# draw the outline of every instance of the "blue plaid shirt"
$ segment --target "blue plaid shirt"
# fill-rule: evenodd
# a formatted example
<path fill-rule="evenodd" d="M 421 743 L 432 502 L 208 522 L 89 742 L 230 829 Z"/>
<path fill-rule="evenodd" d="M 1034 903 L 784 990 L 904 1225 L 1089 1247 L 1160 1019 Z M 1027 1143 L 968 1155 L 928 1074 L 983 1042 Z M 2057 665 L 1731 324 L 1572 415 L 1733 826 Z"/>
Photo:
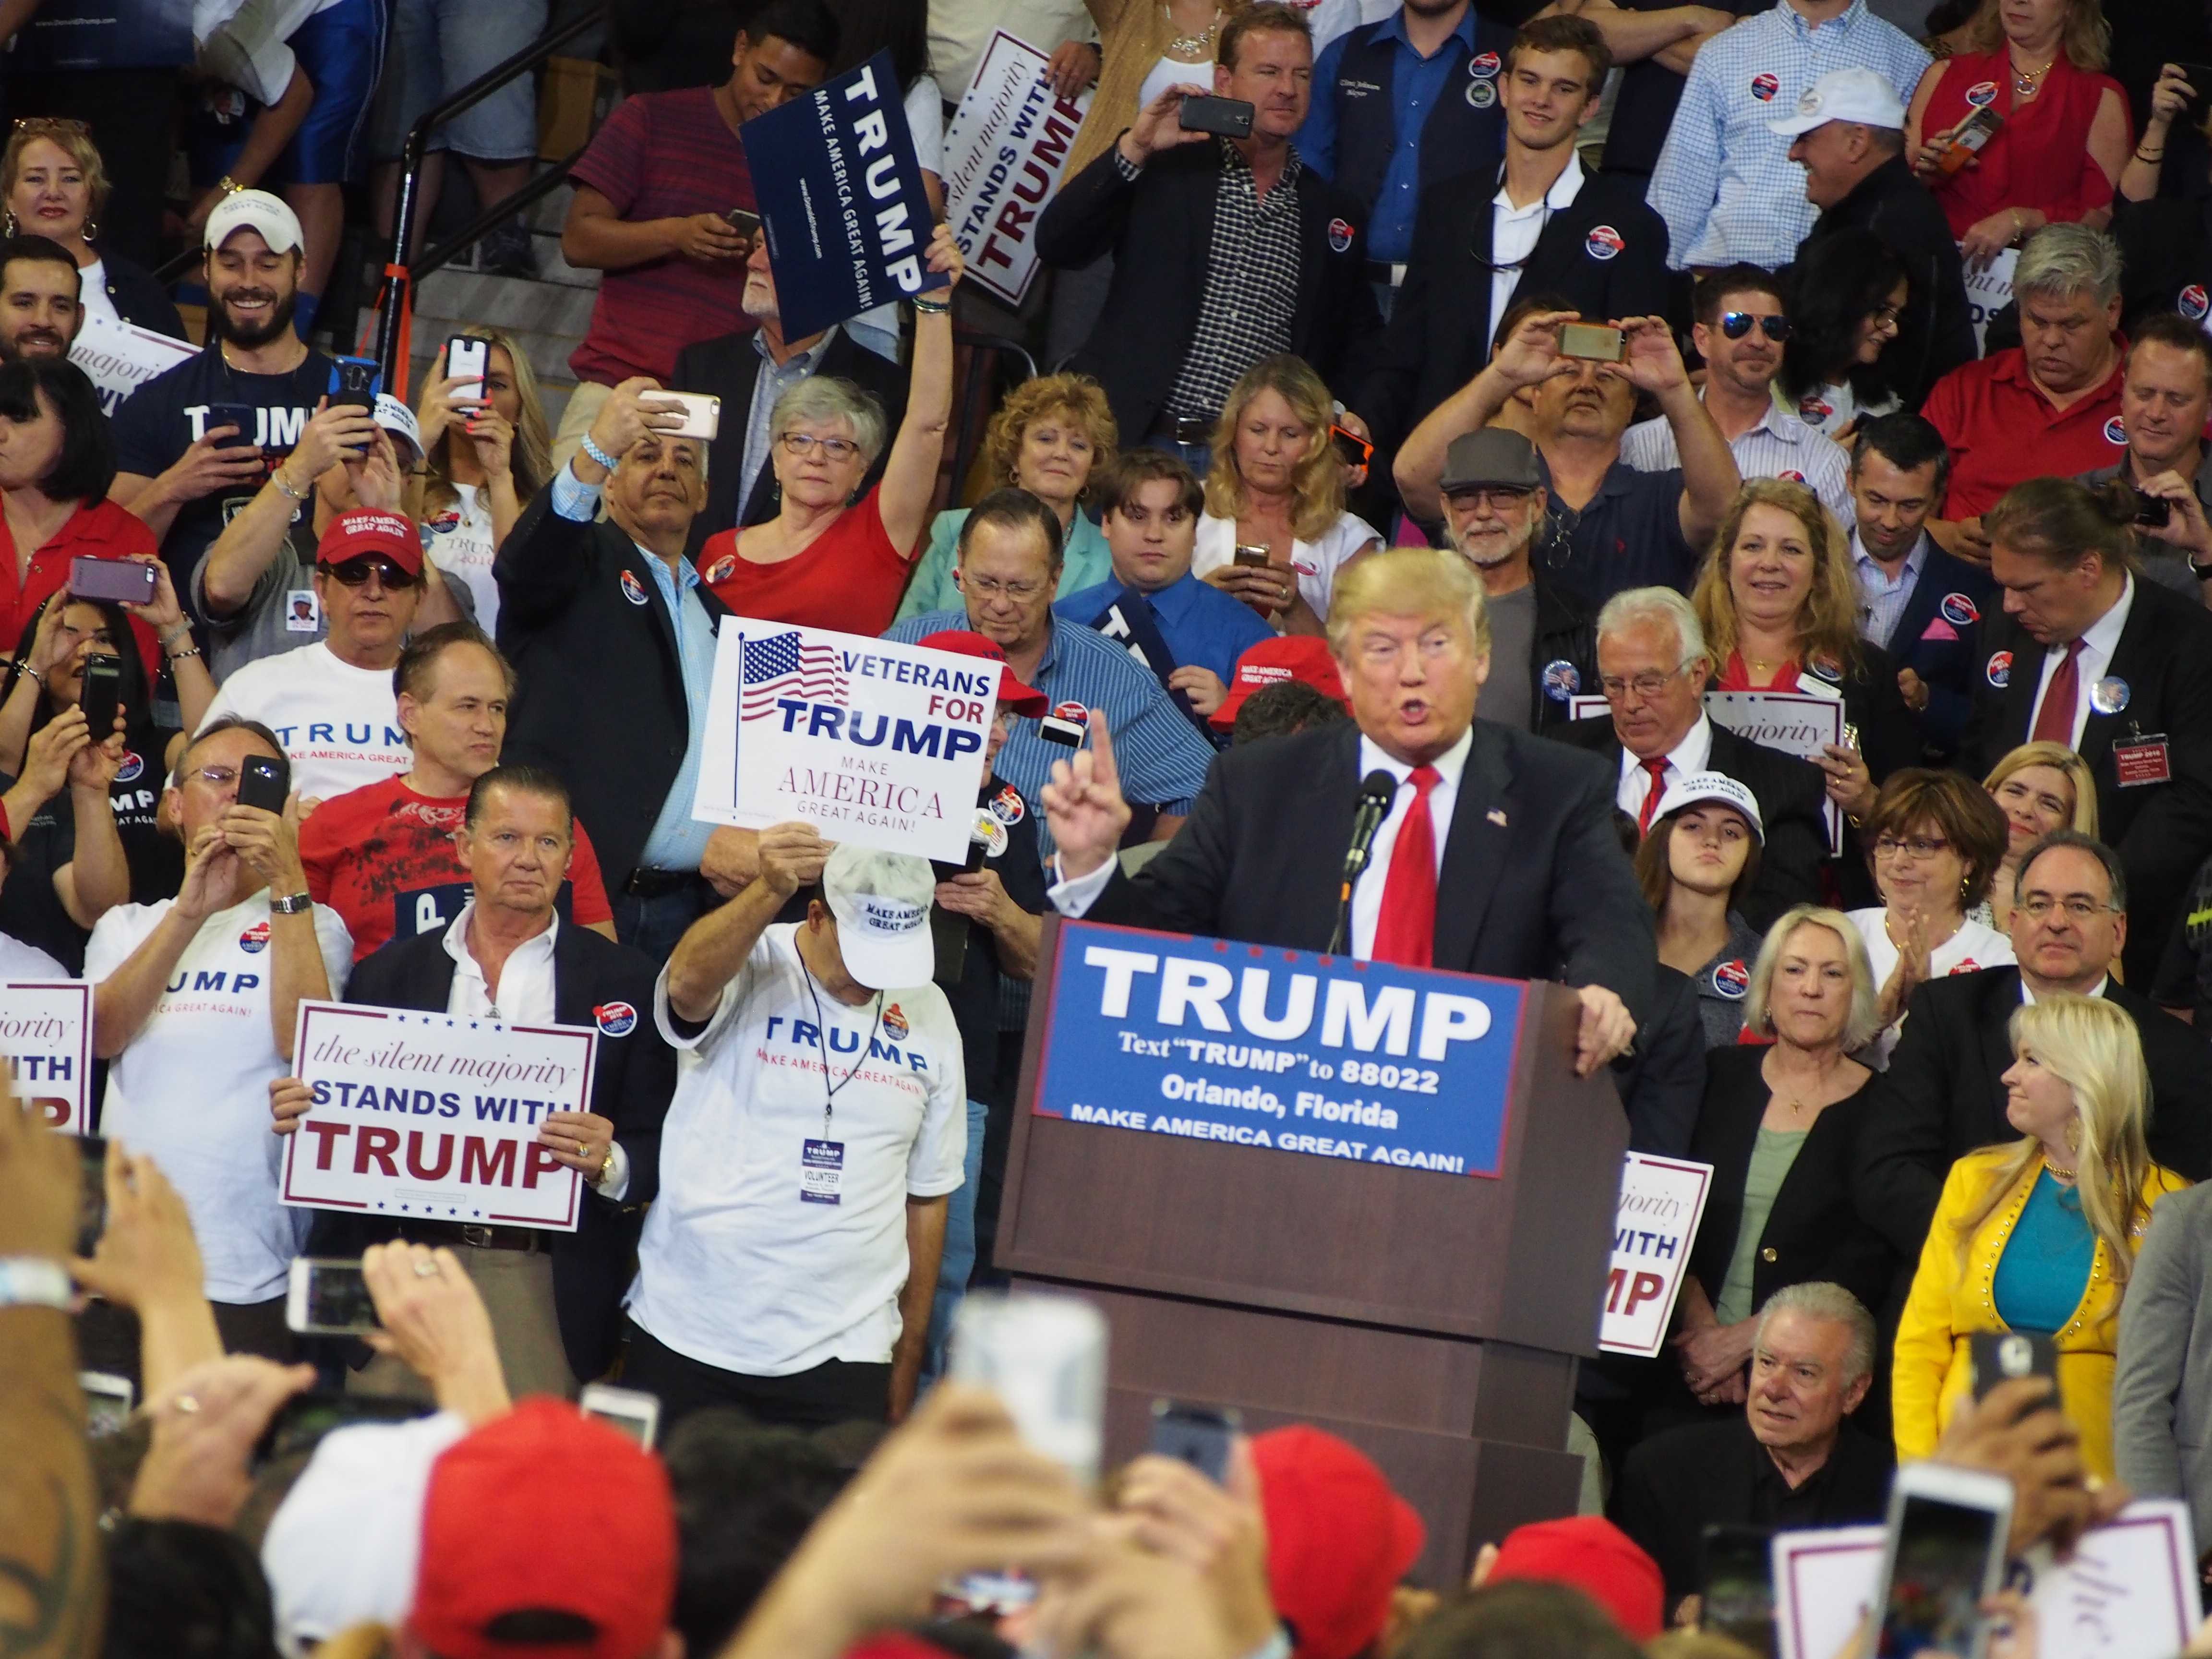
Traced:
<path fill-rule="evenodd" d="M 1931 58 L 1915 41 L 1856 0 L 1838 16 L 1814 27 L 1788 1 L 1742 21 L 1708 41 L 1696 55 L 1646 198 L 1668 226 L 1671 268 L 1719 266 L 1743 260 L 1772 270 L 1790 264 L 1818 215 L 1805 196 L 1806 170 L 1786 157 L 1791 141 L 1769 131 L 1767 122 L 1794 116 L 1801 94 L 1830 70 L 1854 67 L 1870 68 L 1889 81 L 1907 105 Z"/>

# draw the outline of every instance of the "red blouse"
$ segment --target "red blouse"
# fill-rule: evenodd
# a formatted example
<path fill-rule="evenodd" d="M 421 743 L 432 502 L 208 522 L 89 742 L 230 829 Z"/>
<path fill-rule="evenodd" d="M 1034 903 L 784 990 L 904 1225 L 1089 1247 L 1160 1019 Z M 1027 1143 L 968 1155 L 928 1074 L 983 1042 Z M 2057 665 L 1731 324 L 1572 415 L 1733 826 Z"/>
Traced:
<path fill-rule="evenodd" d="M 2087 149 L 2090 130 L 2106 89 L 2127 104 L 2118 82 L 2108 75 L 2078 70 L 2063 53 L 2051 64 L 2035 98 L 2014 109 L 2014 75 L 2006 46 L 1993 52 L 1958 54 L 1945 62 L 1922 119 L 1923 143 L 1954 127 L 1978 107 L 1991 107 L 2005 119 L 1978 155 L 1978 164 L 1929 180 L 1957 238 L 1982 219 L 2014 206 L 2039 211 L 2052 222 L 2071 222 L 2112 202 L 2114 187 Z"/>
<path fill-rule="evenodd" d="M 911 550 L 895 547 L 881 520 L 878 489 L 872 488 L 860 501 L 848 507 L 807 548 L 792 559 L 765 564 L 748 561 L 737 550 L 737 530 L 722 531 L 707 540 L 696 561 L 702 580 L 731 612 L 738 617 L 827 629 L 869 637 L 879 635 L 890 625 L 910 570 Z"/>
<path fill-rule="evenodd" d="M 157 557 L 160 545 L 144 522 L 107 499 L 95 504 L 82 504 L 50 541 L 33 552 L 25 568 L 3 518 L 0 518 L 0 652 L 13 652 L 43 600 L 67 585 L 71 561 L 76 556 L 115 559 L 129 556 Z M 150 674 L 159 671 L 161 659 L 158 641 L 149 625 L 133 616 L 131 627 Z"/>

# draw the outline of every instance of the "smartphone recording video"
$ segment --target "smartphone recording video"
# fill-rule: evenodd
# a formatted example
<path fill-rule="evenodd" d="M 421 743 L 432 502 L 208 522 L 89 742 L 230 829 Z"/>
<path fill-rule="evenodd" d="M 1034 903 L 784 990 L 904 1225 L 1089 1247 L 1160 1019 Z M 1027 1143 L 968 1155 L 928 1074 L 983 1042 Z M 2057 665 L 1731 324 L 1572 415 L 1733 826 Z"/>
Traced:
<path fill-rule="evenodd" d="M 1876 1659 L 1912 1659 L 1929 1650 L 1960 1659 L 1984 1659 L 1987 1638 L 1979 1604 L 2002 1587 L 2013 1498 L 2012 1483 L 1999 1476 L 1921 1463 L 1899 1470 L 1892 1488 Z"/>

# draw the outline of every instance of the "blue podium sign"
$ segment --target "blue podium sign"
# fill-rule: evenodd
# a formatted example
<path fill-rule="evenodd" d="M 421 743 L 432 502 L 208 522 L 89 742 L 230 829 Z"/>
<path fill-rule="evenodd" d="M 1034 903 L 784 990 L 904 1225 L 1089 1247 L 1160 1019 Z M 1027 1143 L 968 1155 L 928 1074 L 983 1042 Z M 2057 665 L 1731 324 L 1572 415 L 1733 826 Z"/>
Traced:
<path fill-rule="evenodd" d="M 1074 1121 L 1469 1176 L 1499 1175 L 1515 1054 L 1527 996 L 1525 983 L 1079 921 L 1057 926 L 1050 1001 L 1032 1110 Z"/>

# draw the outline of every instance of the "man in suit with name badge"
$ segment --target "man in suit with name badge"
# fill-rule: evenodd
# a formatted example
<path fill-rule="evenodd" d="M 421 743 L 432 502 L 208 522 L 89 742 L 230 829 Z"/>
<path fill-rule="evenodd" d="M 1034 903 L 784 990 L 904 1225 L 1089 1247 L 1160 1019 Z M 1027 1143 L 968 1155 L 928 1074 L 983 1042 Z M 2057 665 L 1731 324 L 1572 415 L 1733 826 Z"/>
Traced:
<path fill-rule="evenodd" d="M 2126 943 L 2123 961 L 2128 984 L 2152 985 L 2173 918 L 2183 910 L 2193 875 L 2212 839 L 2212 613 L 2153 581 L 2137 580 L 2133 492 L 2117 481 L 2092 489 L 2069 480 L 2043 477 L 2014 486 L 1982 519 L 1991 544 L 1990 573 L 2003 595 L 2002 614 L 1983 618 L 1981 648 L 1985 653 L 1958 764 L 1973 776 L 1984 776 L 2013 747 L 2038 739 L 2075 749 L 2095 778 L 2100 833 L 2124 866 L 2136 914 L 2146 922 Z"/>
<path fill-rule="evenodd" d="M 1133 880 L 1121 873 L 1115 850 L 1131 814 L 1116 782 L 1110 738 L 1094 717 L 1091 747 L 1055 764 L 1042 799 L 1059 852 L 1053 902 L 1063 915 L 1317 951 L 1329 951 L 1339 929 L 1353 958 L 1577 986 L 1582 1004 L 1576 1066 L 1583 1076 L 1626 1052 L 1654 996 L 1655 927 L 1612 827 L 1613 777 L 1601 762 L 1475 716 L 1478 693 L 1490 672 L 1490 633 L 1480 581 L 1462 559 L 1437 550 L 1398 549 L 1370 555 L 1339 576 L 1328 623 L 1330 646 L 1351 700 L 1355 720 L 1232 750 L 1216 759 L 1194 811 L 1167 849 Z M 1349 848 L 1367 848 L 1367 873 L 1339 903 Z"/>

